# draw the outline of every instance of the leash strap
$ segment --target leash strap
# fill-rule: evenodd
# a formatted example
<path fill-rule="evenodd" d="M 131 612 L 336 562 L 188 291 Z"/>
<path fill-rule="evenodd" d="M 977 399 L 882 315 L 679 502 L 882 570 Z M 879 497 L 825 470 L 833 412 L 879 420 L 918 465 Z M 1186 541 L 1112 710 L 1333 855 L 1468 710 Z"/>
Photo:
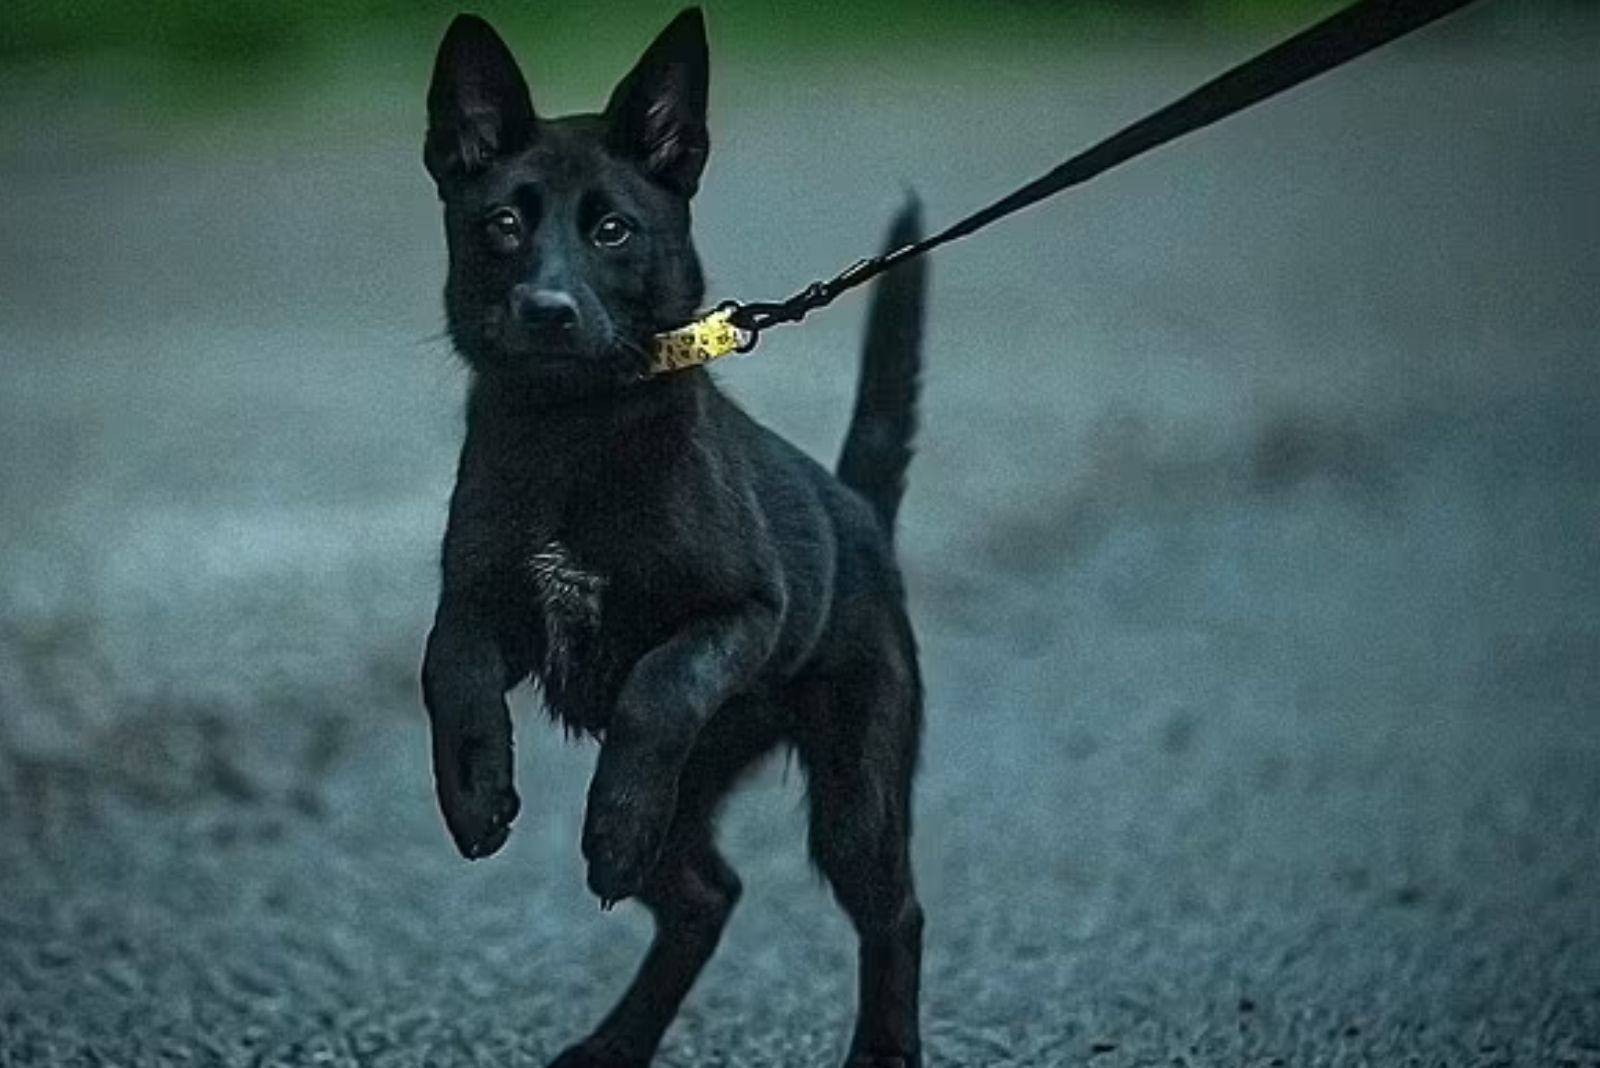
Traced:
<path fill-rule="evenodd" d="M 1360 0 L 1204 84 L 1197 89 L 1074 156 L 1038 178 L 934 234 L 876 257 L 858 260 L 832 278 L 813 283 L 782 302 L 726 303 L 703 319 L 657 337 L 657 359 L 651 371 L 673 370 L 753 348 L 761 332 L 777 325 L 796 322 L 902 262 L 969 235 L 986 226 L 1171 141 L 1219 121 L 1307 81 L 1468 5 L 1474 0 Z"/>

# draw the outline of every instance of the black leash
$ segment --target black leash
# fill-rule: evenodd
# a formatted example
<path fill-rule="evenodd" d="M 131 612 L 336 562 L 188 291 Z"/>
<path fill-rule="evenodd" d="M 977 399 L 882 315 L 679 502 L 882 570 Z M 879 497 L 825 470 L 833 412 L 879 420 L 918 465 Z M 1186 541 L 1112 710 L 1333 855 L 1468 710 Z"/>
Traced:
<path fill-rule="evenodd" d="M 726 321 L 747 335 L 739 350 L 749 351 L 760 332 L 778 324 L 793 323 L 904 261 L 929 252 L 1166 143 L 1221 120 L 1350 61 L 1469 4 L 1473 0 L 1361 0 L 1215 78 L 1175 102 L 1121 130 L 1017 190 L 932 235 L 879 256 L 857 261 L 829 280 L 815 282 L 784 301 L 726 305 Z"/>

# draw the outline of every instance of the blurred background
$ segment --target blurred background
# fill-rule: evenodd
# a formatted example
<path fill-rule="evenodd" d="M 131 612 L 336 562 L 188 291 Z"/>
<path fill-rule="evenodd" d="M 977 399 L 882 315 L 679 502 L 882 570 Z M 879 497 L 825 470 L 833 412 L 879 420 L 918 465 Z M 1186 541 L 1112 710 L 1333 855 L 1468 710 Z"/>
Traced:
<path fill-rule="evenodd" d="M 916 847 L 929 933 L 924 1028 L 934 1065 L 1600 1065 L 1600 48 L 1600 6 L 1487 0 L 1468 12 L 938 254 L 933 266 L 924 427 L 901 538 L 931 698 Z M 420 154 L 423 94 L 448 3 L 9 2 L 0 16 L 0 1065 L 541 1065 L 594 1022 L 625 983 L 649 933 L 637 908 L 602 916 L 584 890 L 577 844 L 590 747 L 563 742 L 525 694 L 517 715 L 523 814 L 504 853 L 474 866 L 458 859 L 435 812 L 415 670 L 431 612 L 465 376 L 442 338 L 443 238 Z M 714 151 L 696 222 L 713 298 L 777 298 L 867 252 L 909 183 L 936 224 L 957 217 L 1333 8 L 1320 0 L 1167 0 L 1143 4 L 711 2 Z M 804 859 L 801 783 L 776 761 L 730 806 L 723 837 L 749 893 L 662 1054 L 666 1066 L 827 1064 L 843 1051 L 853 1000 L 853 937 Z M 543 4 L 479 4 L 515 47 L 544 113 L 594 109 L 675 7 L 671 3 Z M 828 459 L 848 417 L 863 301 L 853 297 L 719 373 L 754 414 Z"/>

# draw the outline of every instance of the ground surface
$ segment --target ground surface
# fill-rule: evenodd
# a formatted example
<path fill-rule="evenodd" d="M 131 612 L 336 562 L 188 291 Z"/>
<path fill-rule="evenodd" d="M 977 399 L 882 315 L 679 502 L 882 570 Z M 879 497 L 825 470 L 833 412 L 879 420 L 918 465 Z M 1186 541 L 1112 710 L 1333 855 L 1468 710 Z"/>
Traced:
<path fill-rule="evenodd" d="M 1600 1065 L 1600 244 L 1600 73 L 1590 37 L 1559 27 L 1499 41 L 1407 45 L 1134 166 L 938 259 L 924 429 L 902 536 L 932 697 L 917 851 L 929 927 L 925 1030 L 934 1065 Z M 524 814 L 503 854 L 471 866 L 452 851 L 433 806 L 413 670 L 432 606 L 434 549 L 452 473 L 462 378 L 438 338 L 441 235 L 416 151 L 421 72 L 388 69 L 354 102 L 339 90 L 154 143 L 52 95 L 10 122 L 0 172 L 0 1065 L 540 1065 L 596 1018 L 626 979 L 648 932 L 637 910 L 602 915 L 584 891 L 576 845 L 589 749 L 564 743 L 530 707 L 518 718 Z M 735 68 L 718 81 L 718 147 L 698 218 L 715 296 L 773 297 L 865 250 L 909 178 L 947 219 L 1241 55 L 1241 45 L 943 63 L 937 77 L 808 68 L 775 80 Z M 725 943 L 661 1053 L 666 1065 L 828 1065 L 847 1032 L 854 952 L 847 927 L 803 861 L 799 783 L 776 763 L 729 811 L 724 838 L 749 890 Z M 814 450 L 831 455 L 848 408 L 859 303 L 772 341 L 722 378 L 753 410 Z"/>

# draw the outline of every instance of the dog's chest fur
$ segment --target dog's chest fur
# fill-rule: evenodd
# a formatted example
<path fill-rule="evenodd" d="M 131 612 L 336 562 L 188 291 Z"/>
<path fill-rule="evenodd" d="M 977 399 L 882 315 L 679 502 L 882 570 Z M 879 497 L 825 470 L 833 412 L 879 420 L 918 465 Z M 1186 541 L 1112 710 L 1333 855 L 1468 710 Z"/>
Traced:
<path fill-rule="evenodd" d="M 567 545 L 556 537 L 537 539 L 522 564 L 543 625 L 543 653 L 539 667 L 540 677 L 549 688 L 563 688 L 569 682 L 579 651 L 601 626 L 604 579 L 578 562 Z"/>

